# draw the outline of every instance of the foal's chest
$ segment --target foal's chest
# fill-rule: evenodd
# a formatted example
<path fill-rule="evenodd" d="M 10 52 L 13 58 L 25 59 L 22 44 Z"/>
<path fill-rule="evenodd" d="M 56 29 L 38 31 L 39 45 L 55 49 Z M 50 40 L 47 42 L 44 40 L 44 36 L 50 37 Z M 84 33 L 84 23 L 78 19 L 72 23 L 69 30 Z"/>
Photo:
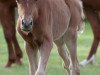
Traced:
<path fill-rule="evenodd" d="M 35 35 L 31 33 L 30 33 L 24 38 L 26 42 L 30 43 L 32 45 L 40 46 L 41 45 L 43 41 L 43 37 L 42 36 L 37 34 L 38 35 Z"/>

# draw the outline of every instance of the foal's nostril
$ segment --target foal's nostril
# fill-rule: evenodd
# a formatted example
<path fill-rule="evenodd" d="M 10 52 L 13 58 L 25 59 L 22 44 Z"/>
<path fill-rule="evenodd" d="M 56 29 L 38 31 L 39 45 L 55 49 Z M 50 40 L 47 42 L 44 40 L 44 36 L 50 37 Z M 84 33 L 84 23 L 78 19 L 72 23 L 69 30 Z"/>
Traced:
<path fill-rule="evenodd" d="M 28 20 L 24 21 L 26 20 L 22 20 L 22 26 L 28 26 L 26 27 L 31 26 L 32 26 L 33 22 L 32 24 L 32 21 L 26 21 Z"/>
<path fill-rule="evenodd" d="M 32 28 L 33 21 L 29 19 L 22 19 L 21 24 L 22 22 L 21 29 L 24 31 L 30 31 Z"/>
<path fill-rule="evenodd" d="M 29 25 L 32 25 L 32 21 L 30 21 Z"/>
<path fill-rule="evenodd" d="M 22 26 L 26 25 L 25 24 L 25 21 L 23 19 L 22 21 Z"/>

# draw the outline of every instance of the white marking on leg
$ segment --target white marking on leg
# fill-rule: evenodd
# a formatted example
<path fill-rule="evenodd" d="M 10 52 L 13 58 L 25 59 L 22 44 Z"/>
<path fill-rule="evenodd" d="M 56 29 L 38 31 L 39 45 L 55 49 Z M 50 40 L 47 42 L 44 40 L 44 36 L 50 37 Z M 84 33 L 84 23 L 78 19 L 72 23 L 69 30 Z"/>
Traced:
<path fill-rule="evenodd" d="M 85 66 L 89 64 L 95 60 L 95 55 L 92 55 L 90 59 L 88 60 L 86 59 L 81 62 L 80 63 L 81 66 Z"/>
<path fill-rule="evenodd" d="M 67 48 L 67 51 L 66 48 L 65 44 L 62 46 L 63 50 L 66 50 L 68 61 L 69 59 L 69 66 L 68 67 L 70 75 L 74 74 L 72 73 L 73 71 L 73 66 L 70 54 Z"/>

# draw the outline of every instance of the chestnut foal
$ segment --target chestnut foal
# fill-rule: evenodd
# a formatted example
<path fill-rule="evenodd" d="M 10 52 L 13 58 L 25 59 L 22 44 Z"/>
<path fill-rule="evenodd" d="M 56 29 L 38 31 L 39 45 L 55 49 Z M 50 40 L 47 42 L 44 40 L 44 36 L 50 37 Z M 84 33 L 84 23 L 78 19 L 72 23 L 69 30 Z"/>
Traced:
<path fill-rule="evenodd" d="M 18 42 L 16 38 L 16 31 L 15 27 L 16 29 L 15 25 L 16 27 L 15 22 L 15 7 L 17 7 L 16 2 L 15 0 L 0 0 L 0 21 L 3 28 L 5 39 L 7 43 L 8 51 L 8 56 L 9 54 L 7 65 L 6 63 L 6 67 L 11 67 L 11 66 L 13 63 L 22 64 L 21 60 L 22 56 L 22 52 L 19 46 Z"/>
<path fill-rule="evenodd" d="M 86 16 L 89 21 L 92 28 L 93 33 L 94 37 L 94 38 L 91 49 L 87 58 L 81 62 L 80 61 L 80 65 L 83 65 L 84 66 L 90 63 L 92 63 L 95 58 L 95 56 L 97 49 L 100 39 L 100 18 L 99 14 L 100 8 L 100 0 L 82 0 L 83 2 L 83 4 Z"/>
<path fill-rule="evenodd" d="M 54 41 L 57 46 L 59 55 L 60 55 L 64 62 L 64 66 L 66 70 L 67 70 L 69 75 L 80 75 L 79 66 L 77 60 L 77 28 L 80 23 L 80 26 L 82 22 L 82 18 L 83 12 L 81 2 L 78 0 L 41 0 L 16 0 L 17 2 L 19 15 L 18 24 L 18 31 L 25 41 L 26 43 L 26 50 L 28 57 L 30 65 L 30 75 L 44 75 L 48 59 L 50 55 L 50 54 L 53 44 Z M 38 61 L 38 56 L 37 52 L 39 51 L 40 55 L 39 62 Z M 68 50 L 66 49 L 68 48 Z M 67 45 L 67 48 L 66 47 Z"/>

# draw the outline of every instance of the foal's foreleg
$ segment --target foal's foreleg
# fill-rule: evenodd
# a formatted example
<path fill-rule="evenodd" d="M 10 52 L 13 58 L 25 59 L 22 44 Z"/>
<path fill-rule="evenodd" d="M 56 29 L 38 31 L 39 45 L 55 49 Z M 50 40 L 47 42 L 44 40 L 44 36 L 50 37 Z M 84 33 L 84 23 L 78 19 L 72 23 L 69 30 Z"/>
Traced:
<path fill-rule="evenodd" d="M 38 68 L 35 74 L 36 75 L 44 75 L 45 73 L 46 66 L 48 61 L 48 57 L 49 58 L 52 46 L 53 43 L 52 42 L 48 40 L 44 40 L 44 41 L 40 48 L 40 57 L 38 65 Z"/>
<path fill-rule="evenodd" d="M 30 64 L 29 67 L 30 75 L 35 75 L 35 73 L 37 69 L 38 65 L 38 58 L 37 53 L 38 51 L 36 47 L 34 47 L 31 45 L 27 43 L 26 44 L 26 52 L 28 56 L 29 64 Z"/>

